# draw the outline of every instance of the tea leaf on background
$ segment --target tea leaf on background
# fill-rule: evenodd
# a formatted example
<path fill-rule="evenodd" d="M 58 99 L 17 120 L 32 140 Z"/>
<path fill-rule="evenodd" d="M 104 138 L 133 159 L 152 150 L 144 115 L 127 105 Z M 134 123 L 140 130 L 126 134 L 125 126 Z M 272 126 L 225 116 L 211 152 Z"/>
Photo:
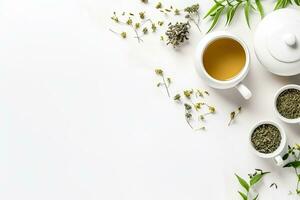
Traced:
<path fill-rule="evenodd" d="M 268 187 L 272 188 L 274 186 L 277 190 L 278 187 L 276 183 L 273 183 Z"/>
<path fill-rule="evenodd" d="M 257 200 L 257 199 L 259 195 L 258 193 L 253 200 Z"/>
<path fill-rule="evenodd" d="M 264 16 L 264 10 L 260 0 L 255 0 L 256 6 L 260 14 L 261 18 L 261 20 Z"/>
<path fill-rule="evenodd" d="M 238 192 L 241 196 L 244 199 L 248 199 L 248 197 L 251 192 L 251 188 L 262 179 L 262 177 L 271 172 L 263 172 L 263 171 L 259 169 L 255 169 L 255 172 L 252 174 L 248 174 L 249 178 L 250 178 L 249 183 L 244 180 L 244 179 L 240 177 L 236 174 L 235 175 L 237 178 L 241 186 L 247 191 L 245 195 L 245 193 L 240 194 L 242 193 L 239 190 Z M 258 193 L 257 195 L 253 200 L 257 199 L 258 197 Z"/>
<path fill-rule="evenodd" d="M 249 192 L 249 188 L 250 188 L 249 184 L 242 178 L 236 174 L 235 175 L 237 178 L 241 186 L 245 188 L 247 192 Z"/>
<path fill-rule="evenodd" d="M 250 179 L 250 186 L 252 186 L 261 180 L 262 177 L 267 174 L 271 172 L 262 172 L 264 173 L 257 174 Z"/>
<path fill-rule="evenodd" d="M 285 168 L 289 167 L 298 168 L 300 167 L 300 161 L 292 161 L 294 162 L 290 162 L 283 166 Z"/>
<path fill-rule="evenodd" d="M 249 15 L 251 8 L 251 2 L 250 1 L 252 0 L 247 0 L 247 1 L 244 8 L 245 18 L 248 26 L 250 29 Z"/>
<path fill-rule="evenodd" d="M 244 200 L 248 200 L 248 199 L 247 195 L 239 191 L 238 192 L 243 199 Z"/>
<path fill-rule="evenodd" d="M 219 7 L 216 11 L 213 16 L 213 21 L 208 31 L 207 32 L 207 33 L 211 31 L 215 26 L 219 19 L 219 18 L 223 11 L 225 7 L 223 6 L 221 7 Z"/>

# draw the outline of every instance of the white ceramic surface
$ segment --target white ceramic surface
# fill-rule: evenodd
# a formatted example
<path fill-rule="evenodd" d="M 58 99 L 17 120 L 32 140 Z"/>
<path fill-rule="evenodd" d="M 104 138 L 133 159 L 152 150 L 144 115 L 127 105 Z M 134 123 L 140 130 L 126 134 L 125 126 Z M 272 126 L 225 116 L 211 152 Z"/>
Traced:
<path fill-rule="evenodd" d="M 194 55 L 197 44 L 211 24 L 210 20 L 201 20 L 202 35 L 194 25 L 191 32 L 189 43 L 177 51 L 161 42 L 159 36 L 164 33 L 164 27 L 156 33 L 144 37 L 144 42 L 140 44 L 133 38 L 134 33 L 128 28 L 128 37 L 125 41 L 107 29 L 122 31 L 126 27 L 114 25 L 109 18 L 114 11 L 130 11 L 135 12 L 146 11 L 147 16 L 157 16 L 167 21 L 154 7 L 156 2 L 151 0 L 147 6 L 138 1 L 116 0 L 105 1 L 99 0 L 0 0 L 0 9 L 0 67 L 0 200 L 169 200 L 227 200 L 240 199 L 236 190 L 242 190 L 234 175 L 236 173 L 246 178 L 248 173 L 257 168 L 273 172 L 265 177 L 259 190 L 261 200 L 287 200 L 288 191 L 295 188 L 295 177 L 292 170 L 278 168 L 269 160 L 260 158 L 253 154 L 248 146 L 248 131 L 255 122 L 264 119 L 278 120 L 273 111 L 273 97 L 278 88 L 296 80 L 273 76 L 263 68 L 256 58 L 252 46 L 253 31 L 261 19 L 256 12 L 251 13 L 251 30 L 245 22 L 243 10 L 237 13 L 230 26 L 225 27 L 221 20 L 217 25 L 215 30 L 227 30 L 236 34 L 248 45 L 251 57 L 251 69 L 244 81 L 255 93 L 250 101 L 245 101 L 235 89 L 217 90 L 208 87 L 200 79 L 194 69 Z M 187 88 L 201 88 L 209 91 L 211 95 L 204 99 L 217 107 L 217 114 L 209 116 L 205 123 L 207 130 L 203 132 L 195 132 L 189 128 L 184 119 L 182 107 L 174 103 L 167 96 L 163 88 L 157 88 L 156 83 L 161 80 L 155 75 L 154 68 L 161 66 L 173 82 L 169 90 L 174 94 Z M 282 123 L 291 144 L 300 141 L 300 135 L 293 126 Z M 198 1 L 164 0 L 163 4 L 182 8 Z M 243 111 L 228 128 L 229 113 L 242 104 Z M 202 16 L 214 2 L 210 0 L 199 1 Z M 274 1 L 262 1 L 266 12 L 272 12 L 274 5 Z M 268 187 L 274 181 L 280 186 L 277 190 Z"/>
<path fill-rule="evenodd" d="M 295 84 L 289 84 L 284 86 L 279 89 L 278 90 L 274 96 L 274 103 L 273 101 L 274 110 L 277 116 L 283 121 L 287 123 L 293 124 L 297 124 L 297 122 L 300 126 L 300 118 L 293 119 L 289 119 L 282 116 L 278 111 L 276 107 L 276 104 L 278 96 L 285 90 L 290 89 L 295 89 L 300 90 L 300 86 Z"/>
<path fill-rule="evenodd" d="M 210 86 L 219 89 L 227 89 L 231 88 L 236 87 L 241 94 L 245 99 L 250 99 L 252 95 L 250 91 L 245 85 L 241 84 L 241 82 L 246 76 L 249 70 L 250 66 L 250 56 L 249 51 L 246 44 L 238 37 L 228 32 L 222 31 L 218 31 L 207 34 L 200 41 L 197 47 L 195 55 L 195 65 L 197 73 L 199 74 L 203 81 L 209 85 Z M 229 80 L 223 81 L 217 80 L 210 76 L 206 71 L 203 62 L 203 55 L 208 45 L 214 41 L 221 38 L 228 38 L 233 39 L 241 44 L 245 52 L 246 56 L 246 60 L 245 65 L 239 74 L 233 78 Z"/>
<path fill-rule="evenodd" d="M 264 120 L 257 123 L 250 129 L 249 134 L 249 143 L 250 147 L 254 153 L 258 156 L 262 158 L 271 159 L 273 159 L 276 164 L 276 165 L 281 166 L 283 165 L 283 161 L 282 156 L 285 152 L 285 151 L 287 144 L 287 140 L 286 135 L 284 130 L 278 123 L 268 120 Z M 253 131 L 259 126 L 263 124 L 269 124 L 273 125 L 279 129 L 281 136 L 281 142 L 278 148 L 273 153 L 265 154 L 258 151 L 254 148 L 251 141 L 251 137 L 253 133 Z"/>
<path fill-rule="evenodd" d="M 289 8 L 277 10 L 267 15 L 260 23 L 256 29 L 254 36 L 254 44 L 255 50 L 257 57 L 260 61 L 269 71 L 278 75 L 287 76 L 295 75 L 300 73 L 300 14 L 299 10 Z"/>

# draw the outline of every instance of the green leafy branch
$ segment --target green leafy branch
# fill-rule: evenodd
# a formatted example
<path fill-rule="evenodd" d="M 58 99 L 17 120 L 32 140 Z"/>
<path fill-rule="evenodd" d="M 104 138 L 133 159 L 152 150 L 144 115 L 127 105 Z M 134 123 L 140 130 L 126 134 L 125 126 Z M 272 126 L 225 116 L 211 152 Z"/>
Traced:
<path fill-rule="evenodd" d="M 283 160 L 288 160 L 286 159 L 291 158 L 291 161 L 284 165 L 283 167 L 286 168 L 293 168 L 296 176 L 297 178 L 296 188 L 295 191 L 297 195 L 300 195 L 300 174 L 299 170 L 300 166 L 300 145 L 298 144 L 297 143 L 294 147 L 288 146 L 288 152 L 283 156 Z"/>
<path fill-rule="evenodd" d="M 244 13 L 247 24 L 250 29 L 250 12 L 253 10 L 258 10 L 262 18 L 264 17 L 264 10 L 260 1 L 261 0 L 219 0 L 221 1 L 214 0 L 215 2 L 214 6 L 212 6 L 205 16 L 204 17 L 204 18 L 211 17 L 212 19 L 212 23 L 208 31 L 209 32 L 213 29 L 219 20 L 220 16 L 225 12 L 226 12 L 226 25 L 230 25 L 234 16 L 236 12 L 240 7 L 244 7 Z"/>
<path fill-rule="evenodd" d="M 211 7 L 204 17 L 205 18 L 209 17 L 212 19 L 212 23 L 208 31 L 206 32 L 210 32 L 216 25 L 223 14 L 226 14 L 226 25 L 230 25 L 234 17 L 237 10 L 241 8 L 244 10 L 244 15 L 248 26 L 250 29 L 250 13 L 253 11 L 258 11 L 262 19 L 264 16 L 264 9 L 262 4 L 260 0 L 214 0 L 215 4 Z M 293 3 L 299 6 L 300 6 L 300 0 L 277 0 L 277 2 L 274 8 L 274 10 L 287 7 L 288 5 L 292 5 Z"/>
<path fill-rule="evenodd" d="M 266 174 L 271 173 L 269 172 L 263 172 L 263 170 L 259 169 L 255 169 L 255 172 L 252 174 L 248 174 L 249 178 L 249 182 L 248 182 L 244 179 L 236 174 L 235 175 L 238 180 L 239 184 L 244 188 L 246 192 L 244 192 L 238 191 L 239 195 L 241 196 L 243 200 L 250 200 L 250 198 L 251 188 L 261 180 Z M 258 193 L 252 200 L 257 200 L 259 195 Z"/>
<path fill-rule="evenodd" d="M 278 0 L 275 6 L 274 10 L 275 10 L 287 7 L 289 5 L 293 5 L 293 1 L 297 6 L 300 6 L 300 0 L 293 0 L 295 1 L 289 0 Z"/>

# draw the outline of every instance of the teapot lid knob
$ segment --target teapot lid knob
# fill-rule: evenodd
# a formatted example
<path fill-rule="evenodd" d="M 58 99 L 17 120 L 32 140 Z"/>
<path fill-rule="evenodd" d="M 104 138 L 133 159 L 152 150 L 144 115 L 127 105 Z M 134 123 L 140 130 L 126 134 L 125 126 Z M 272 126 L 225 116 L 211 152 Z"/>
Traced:
<path fill-rule="evenodd" d="M 285 43 L 286 44 L 291 47 L 296 45 L 297 39 L 295 35 L 293 34 L 288 34 L 284 35 L 283 39 Z"/>

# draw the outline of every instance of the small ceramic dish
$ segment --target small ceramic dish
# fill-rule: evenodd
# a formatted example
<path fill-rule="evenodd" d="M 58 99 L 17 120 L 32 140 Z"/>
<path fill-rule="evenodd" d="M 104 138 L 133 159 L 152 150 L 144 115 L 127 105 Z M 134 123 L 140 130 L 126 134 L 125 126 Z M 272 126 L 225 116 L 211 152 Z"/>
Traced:
<path fill-rule="evenodd" d="M 262 158 L 275 160 L 274 161 L 278 167 L 283 165 L 283 161 L 282 157 L 285 152 L 287 141 L 286 135 L 284 129 L 277 123 L 272 121 L 266 120 L 256 123 L 253 127 L 252 127 L 249 133 L 249 144 L 253 152 L 258 156 Z M 251 139 L 251 137 L 255 129 L 261 125 L 263 124 L 270 124 L 275 126 L 279 131 L 281 135 L 281 142 L 279 146 L 274 152 L 267 154 L 262 153 L 256 150 L 253 145 Z"/>
<path fill-rule="evenodd" d="M 284 91 L 288 89 L 295 89 L 300 90 L 300 86 L 295 84 L 288 84 L 290 85 L 286 85 L 280 88 L 276 93 L 274 97 L 274 100 L 273 105 L 276 115 L 283 121 L 287 123 L 293 124 L 297 124 L 297 122 L 300 126 L 300 117 L 295 119 L 289 119 L 284 117 L 278 112 L 277 107 L 277 99 L 280 94 Z"/>

